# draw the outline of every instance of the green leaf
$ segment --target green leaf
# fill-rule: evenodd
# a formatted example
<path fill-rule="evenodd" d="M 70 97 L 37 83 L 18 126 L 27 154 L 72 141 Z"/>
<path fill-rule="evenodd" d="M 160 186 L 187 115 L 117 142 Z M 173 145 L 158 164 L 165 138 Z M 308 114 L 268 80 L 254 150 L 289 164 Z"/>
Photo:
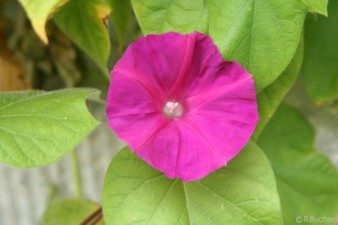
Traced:
<path fill-rule="evenodd" d="M 293 85 L 296 79 L 302 65 L 304 48 L 303 43 L 303 38 L 302 38 L 295 55 L 293 59 L 290 63 L 287 68 L 274 82 L 264 89 L 257 95 L 257 99 L 259 112 L 259 122 L 257 126 L 253 135 L 253 139 L 256 140 L 264 128 L 287 93 Z"/>
<path fill-rule="evenodd" d="M 310 11 L 313 12 L 317 12 L 325 16 L 327 16 L 327 8 L 328 0 L 303 0 L 304 3 L 308 6 Z"/>
<path fill-rule="evenodd" d="M 121 53 L 123 50 L 125 45 L 128 29 L 128 24 L 131 12 L 131 9 L 130 0 L 109 0 L 112 10 L 112 21 L 118 35 L 119 45 L 119 52 Z"/>
<path fill-rule="evenodd" d="M 64 200 L 54 200 L 45 212 L 39 224 L 40 225 L 76 225 L 80 224 L 94 212 L 101 207 L 96 203 L 92 202 L 88 200 L 76 199 L 66 199 Z M 96 225 L 102 225 L 105 223 L 101 222 Z"/>
<path fill-rule="evenodd" d="M 49 1 L 43 0 L 19 0 L 25 10 L 26 11 L 29 18 L 35 31 L 42 40 L 46 43 L 48 42 L 48 38 L 47 37 L 45 28 L 46 22 L 50 15 L 57 11 L 58 7 L 59 8 L 69 0 L 47 0 Z"/>
<path fill-rule="evenodd" d="M 85 102 L 87 96 L 94 94 L 98 94 L 98 91 L 91 89 L 67 89 L 53 92 L 42 92 L 42 91 L 14 93 L 0 93 L 0 162 L 19 167 L 31 167 L 45 165 L 57 160 L 73 149 L 98 125 L 98 121 L 95 120 L 87 110 Z"/>
<path fill-rule="evenodd" d="M 187 225 L 203 225 L 207 224 L 220 225 L 228 224 L 245 225 L 272 224 L 277 225 L 282 224 L 279 201 L 276 191 L 274 176 L 268 161 L 260 149 L 253 143 L 249 143 L 245 149 L 225 167 L 220 169 L 201 180 L 188 183 L 185 183 L 178 179 L 168 179 L 161 173 L 151 167 L 134 154 L 127 148 L 123 149 L 112 161 L 107 173 L 103 190 L 103 210 L 106 223 L 112 225 L 126 225 L 136 224 L 143 225 L 170 225 L 174 224 Z"/>
<path fill-rule="evenodd" d="M 336 217 L 338 214 L 338 174 L 337 170 L 329 159 L 314 148 L 314 133 L 313 129 L 307 120 L 298 112 L 289 106 L 282 104 L 279 108 L 262 133 L 258 142 L 259 146 L 264 150 L 271 162 L 277 179 L 277 185 L 280 196 L 285 224 L 295 224 L 297 216 L 309 216 L 318 217 L 322 216 L 331 217 Z M 334 225 L 334 222 L 323 223 L 322 224 L 327 224 Z M 314 224 L 304 222 L 301 224 Z"/>
<path fill-rule="evenodd" d="M 329 1 L 329 17 L 310 17 L 306 20 L 305 29 L 305 47 L 304 64 L 302 69 L 305 87 L 312 98 L 318 104 L 338 98 L 338 50 L 337 52 L 338 46 L 338 1 L 336 0 Z"/>
<path fill-rule="evenodd" d="M 313 11 L 322 13 L 327 4 L 327 0 L 318 1 L 315 5 L 313 1 L 289 0 L 282 1 L 278 0 L 261 1 L 253 0 L 200 0 L 193 1 L 175 0 L 132 0 L 132 4 L 136 15 L 142 29 L 145 34 L 173 31 L 185 33 L 199 31 L 210 35 L 226 60 L 234 60 L 240 62 L 246 69 L 252 73 L 255 79 L 257 92 L 260 91 L 271 83 L 285 70 L 295 53 L 299 43 L 305 15 L 309 11 Z"/>
<path fill-rule="evenodd" d="M 71 0 L 54 16 L 54 20 L 67 36 L 71 39 L 86 53 L 95 61 L 108 77 L 109 75 L 106 66 L 110 52 L 110 43 L 107 28 L 105 24 L 105 20 L 110 13 L 111 9 L 109 5 L 105 1 L 95 0 Z"/>

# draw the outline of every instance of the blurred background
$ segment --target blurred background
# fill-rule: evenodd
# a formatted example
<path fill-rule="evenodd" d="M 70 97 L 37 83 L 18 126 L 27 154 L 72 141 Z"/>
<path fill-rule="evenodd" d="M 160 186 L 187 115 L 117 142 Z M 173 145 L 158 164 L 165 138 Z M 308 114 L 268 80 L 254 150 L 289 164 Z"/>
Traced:
<path fill-rule="evenodd" d="M 12 0 L 0 0 L 0 91 L 12 91 L 38 89 L 45 90 L 52 90 L 73 87 L 93 87 L 101 90 L 103 99 L 105 99 L 109 81 L 98 67 L 83 51 L 73 44 L 51 20 L 46 24 L 49 44 L 45 45 L 34 32 L 26 15 L 18 1 Z M 42 168 L 20 169 L 0 164 L 0 225 L 32 225 L 37 224 L 51 200 L 57 197 L 66 198 L 71 198 L 75 196 L 76 190 L 74 179 L 74 173 L 71 154 L 58 161 Z M 100 203 L 101 199 L 101 191 L 106 170 L 112 158 L 125 145 L 116 138 L 106 123 L 105 108 L 104 104 L 89 102 L 88 106 L 93 114 L 102 124 L 93 131 L 91 135 L 80 144 L 77 148 L 83 186 L 83 194 L 85 198 Z M 307 116 L 316 129 L 316 146 L 330 157 L 338 167 L 338 104 L 336 100 L 329 104 L 315 105 L 305 90 L 301 76 L 286 98 L 287 102 L 294 106 Z M 124 46 L 118 46 L 118 38 L 107 17 L 106 23 L 110 34 L 111 50 L 110 58 L 107 66 L 110 70 L 123 51 Z M 130 17 L 126 46 L 140 36 L 141 32 L 134 17 Z"/>
<path fill-rule="evenodd" d="M 48 21 L 46 28 L 49 41 L 48 45 L 44 44 L 35 33 L 27 16 L 19 2 L 15 0 L 0 0 L 0 91 L 21 91 L 35 89 L 50 91 L 63 88 L 78 87 L 93 87 L 101 90 L 102 100 L 106 98 L 109 81 L 97 65 L 81 50 L 70 41 L 55 24 L 52 20 Z M 56 198 L 76 198 L 76 187 L 72 156 L 70 154 L 57 162 L 41 168 L 21 169 L 0 164 L 0 225 L 34 225 L 38 224 L 44 212 L 51 201 Z M 76 149 L 79 163 L 83 187 L 83 196 L 87 199 L 100 203 L 101 199 L 101 191 L 106 170 L 112 158 L 125 144 L 118 140 L 106 124 L 105 105 L 98 103 L 88 102 L 88 107 L 92 113 L 101 123 L 88 138 L 83 141 Z M 110 35 L 111 53 L 107 67 L 111 69 L 121 54 L 123 47 L 118 46 L 118 38 L 110 23 L 110 18 L 106 18 L 107 25 Z M 140 30 L 135 19 L 132 16 L 129 20 L 129 29 L 126 44 L 130 43 L 140 35 Z"/>

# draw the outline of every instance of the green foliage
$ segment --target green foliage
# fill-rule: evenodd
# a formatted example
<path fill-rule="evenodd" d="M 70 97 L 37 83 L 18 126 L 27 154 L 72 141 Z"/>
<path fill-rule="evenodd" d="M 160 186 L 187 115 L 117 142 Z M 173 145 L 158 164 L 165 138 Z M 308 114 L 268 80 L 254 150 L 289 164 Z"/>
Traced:
<path fill-rule="evenodd" d="M 304 4 L 309 8 L 310 12 L 317 12 L 323 15 L 327 16 L 327 8 L 328 0 L 303 0 Z"/>
<path fill-rule="evenodd" d="M 336 216 L 338 212 L 338 173 L 330 161 L 314 148 L 314 132 L 307 120 L 292 108 L 280 103 L 296 79 L 302 64 L 305 46 L 304 63 L 302 70 L 305 86 L 313 99 L 318 103 L 334 100 L 338 97 L 338 43 L 338 0 L 331 0 L 329 6 L 329 18 L 314 15 L 306 21 L 304 47 L 302 34 L 304 18 L 308 12 L 326 15 L 328 0 L 270 0 L 266 1 L 246 0 L 139 0 L 100 0 L 19 0 L 29 17 L 36 33 L 47 44 L 45 27 L 47 20 L 52 17 L 59 28 L 96 63 L 108 78 L 107 63 L 111 48 L 107 26 L 109 14 L 116 31 L 119 47 L 111 50 L 122 52 L 125 46 L 132 6 L 144 34 L 161 33 L 172 31 L 186 33 L 198 31 L 210 35 L 225 59 L 238 61 L 255 77 L 260 121 L 253 137 L 260 147 L 251 141 L 241 153 L 226 166 L 198 181 L 185 183 L 178 179 L 168 179 L 160 172 L 155 170 L 125 147 L 113 160 L 106 175 L 103 193 L 103 208 L 106 221 L 109 225 L 140 224 L 150 225 L 193 224 L 277 225 L 286 224 L 295 224 L 297 216 Z M 85 103 L 87 96 L 98 92 L 92 89 L 70 89 L 51 92 L 36 91 L 17 93 L 0 93 L 0 162 L 19 167 L 31 167 L 44 165 L 56 161 L 70 151 L 99 124 L 87 110 Z M 45 213 L 40 225 L 66 224 L 79 224 L 98 208 L 97 204 L 84 200 L 54 200 Z M 95 71 L 88 70 L 80 73 L 90 74 L 86 84 L 99 83 Z M 57 64 L 64 65 L 68 58 L 62 54 Z M 40 68 L 54 70 L 46 65 Z M 301 224 L 313 224 L 303 220 Z M 67 71 L 63 73 L 56 71 L 67 77 Z M 67 49 L 70 44 L 62 47 Z"/>
<path fill-rule="evenodd" d="M 227 165 L 201 180 L 185 183 L 178 179 L 168 179 L 160 172 L 154 169 L 135 155 L 127 148 L 123 149 L 112 161 L 107 173 L 103 193 L 103 206 L 106 223 L 112 225 L 116 224 L 121 225 L 127 224 L 164 225 L 180 224 L 185 225 L 194 224 L 199 225 L 212 224 L 216 225 L 231 224 L 241 225 L 270 224 L 282 224 L 280 210 L 279 200 L 276 189 L 274 177 L 269 162 L 259 148 L 253 143 L 249 143 L 247 147 L 234 159 Z"/>
<path fill-rule="evenodd" d="M 130 0 L 108 0 L 111 4 L 112 12 L 112 21 L 118 35 L 119 45 L 119 50 L 120 54 L 123 51 L 127 36 L 128 28 L 128 24 L 131 13 L 131 9 Z"/>
<path fill-rule="evenodd" d="M 338 98 L 338 41 L 338 0 L 330 0 L 328 9 L 329 13 L 329 18 L 318 16 L 319 17 L 309 16 L 305 25 L 305 49 L 304 64 L 302 69 L 305 86 L 312 99 L 318 103 L 320 103 Z"/>
<path fill-rule="evenodd" d="M 69 0 L 47 0 L 49 1 L 43 0 L 19 0 L 23 7 L 26 11 L 31 21 L 36 33 L 37 33 L 42 40 L 47 44 L 48 40 L 45 29 L 46 22 L 49 16 L 54 13 L 57 9 L 67 2 Z"/>
<path fill-rule="evenodd" d="M 198 31 L 209 34 L 213 39 L 225 59 L 239 61 L 255 77 L 256 87 L 258 92 L 274 81 L 287 67 L 294 55 L 299 43 L 305 15 L 309 11 L 313 11 L 326 14 L 325 8 L 327 4 L 327 0 L 317 1 L 310 1 L 290 0 L 284 1 L 276 0 L 266 1 L 244 0 L 231 0 L 227 1 L 217 0 L 199 0 L 195 1 L 167 0 L 160 1 L 156 0 L 132 0 L 133 7 L 141 27 L 145 34 L 154 33 L 161 33 L 171 31 L 175 31 L 185 33 Z"/>
<path fill-rule="evenodd" d="M 19 167 L 31 167 L 44 165 L 56 161 L 70 151 L 98 125 L 98 123 L 87 110 L 85 102 L 87 96 L 91 94 L 98 94 L 96 90 L 92 89 L 67 89 L 62 91 L 46 92 L 38 91 L 32 92 L 10 93 L 0 93 L 0 162 Z"/>
<path fill-rule="evenodd" d="M 298 48 L 294 57 L 284 72 L 274 82 L 264 89 L 257 95 L 257 99 L 259 112 L 259 122 L 255 130 L 253 137 L 255 141 L 268 122 L 283 99 L 294 83 L 300 70 L 302 64 L 304 48 L 303 43 L 303 39 L 300 43 Z"/>
<path fill-rule="evenodd" d="M 59 27 L 63 30 L 68 37 L 72 40 L 85 52 L 93 59 L 106 74 L 108 73 L 106 64 L 110 53 L 110 46 L 109 37 L 105 21 L 109 14 L 111 9 L 110 9 L 109 5 L 102 1 L 98 0 L 71 0 L 54 16 L 54 20 Z"/>
<path fill-rule="evenodd" d="M 338 215 L 338 172 L 330 160 L 314 148 L 314 132 L 308 121 L 300 114 L 292 108 L 284 104 L 282 104 L 268 124 L 266 128 L 262 133 L 259 139 L 258 144 L 264 151 L 271 162 L 277 181 L 277 185 L 281 200 L 282 208 L 285 224 L 295 224 L 297 216 L 309 216 L 318 217 L 323 216 L 330 217 L 334 217 Z M 328 223 L 320 223 L 334 225 L 336 222 Z M 304 222 L 301 224 L 314 224 Z"/>
<path fill-rule="evenodd" d="M 98 204 L 87 200 L 77 199 L 67 199 L 63 200 L 55 200 L 51 203 L 49 207 L 45 212 L 39 225 L 77 225 L 84 221 L 88 216 L 94 212 L 99 208 Z M 105 223 L 101 222 L 96 225 L 102 225 Z"/>

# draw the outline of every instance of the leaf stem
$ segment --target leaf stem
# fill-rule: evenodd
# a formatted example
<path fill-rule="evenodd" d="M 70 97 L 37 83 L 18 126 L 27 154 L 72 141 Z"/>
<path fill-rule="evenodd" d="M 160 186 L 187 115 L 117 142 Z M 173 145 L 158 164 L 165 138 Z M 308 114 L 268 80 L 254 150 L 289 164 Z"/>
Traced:
<path fill-rule="evenodd" d="M 72 157 L 73 173 L 75 182 L 76 194 L 77 197 L 81 198 L 83 197 L 82 180 L 79 163 L 78 157 L 77 150 L 73 150 L 75 151 L 72 151 Z"/>
<path fill-rule="evenodd" d="M 105 77 L 109 82 L 110 80 L 110 74 L 108 70 L 107 70 L 103 72 Z"/>
<path fill-rule="evenodd" d="M 102 207 L 100 207 L 81 223 L 80 225 L 86 225 L 93 224 L 93 225 L 98 223 L 98 222 L 102 220 L 103 216 L 102 211 Z"/>

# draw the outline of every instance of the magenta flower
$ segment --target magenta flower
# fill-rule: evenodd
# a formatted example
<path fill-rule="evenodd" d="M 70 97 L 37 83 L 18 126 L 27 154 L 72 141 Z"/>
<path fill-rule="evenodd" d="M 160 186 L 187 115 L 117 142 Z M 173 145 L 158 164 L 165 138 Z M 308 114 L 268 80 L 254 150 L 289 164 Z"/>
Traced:
<path fill-rule="evenodd" d="M 119 138 L 125 141 L 136 154 L 156 169 L 161 171 L 169 178 L 179 177 L 186 182 L 199 179 L 221 167 L 238 154 L 248 141 L 254 130 L 258 120 L 255 90 L 252 76 L 237 63 L 222 61 L 221 55 L 209 36 L 198 33 L 193 33 L 186 35 L 171 32 L 160 35 L 149 35 L 141 38 L 130 46 L 111 72 L 111 81 L 108 94 L 107 113 L 110 127 L 115 131 Z"/>

